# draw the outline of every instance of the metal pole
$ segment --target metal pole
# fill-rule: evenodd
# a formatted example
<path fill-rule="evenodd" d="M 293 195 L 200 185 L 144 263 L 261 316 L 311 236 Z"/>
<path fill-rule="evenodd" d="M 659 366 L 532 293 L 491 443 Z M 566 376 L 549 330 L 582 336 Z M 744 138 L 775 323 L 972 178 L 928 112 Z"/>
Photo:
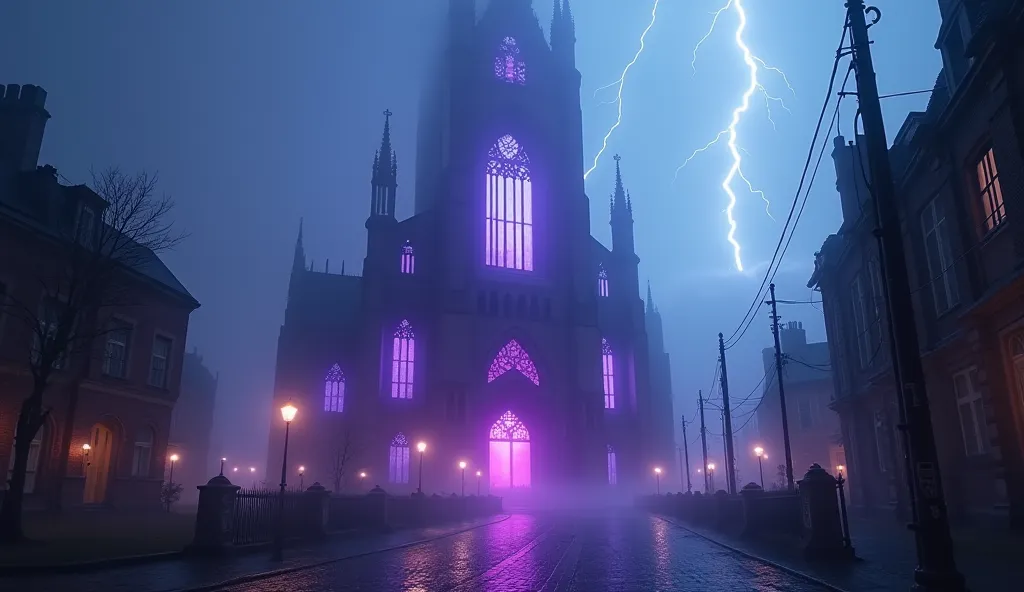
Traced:
<path fill-rule="evenodd" d="M 701 424 L 701 437 L 703 461 L 702 469 L 702 473 L 704 476 L 704 490 L 705 494 L 709 492 L 708 483 L 708 473 L 707 468 L 708 464 L 706 432 L 704 413 L 704 408 L 702 396 L 702 392 L 699 390 L 699 412 Z"/>
<path fill-rule="evenodd" d="M 481 496 L 480 495 L 480 477 L 481 476 L 477 475 L 477 497 Z"/>
<path fill-rule="evenodd" d="M 657 495 L 660 495 L 660 473 L 656 473 L 656 489 Z"/>
<path fill-rule="evenodd" d="M 286 474 L 288 447 L 290 428 L 290 422 L 286 422 L 286 430 L 284 442 L 281 475 L 281 479 L 278 504 L 278 511 L 276 529 L 274 540 L 273 556 L 273 560 L 278 561 L 283 560 L 284 528 L 285 492 L 287 483 Z"/>
<path fill-rule="evenodd" d="M 688 493 L 692 491 L 689 460 L 688 459 L 688 441 L 686 431 L 686 425 L 685 414 L 682 418 L 683 440 L 683 448 L 685 463 L 686 485 L 687 491 Z"/>
<path fill-rule="evenodd" d="M 735 494 L 737 490 L 736 484 L 735 463 L 733 445 L 732 422 L 729 395 L 727 367 L 723 334 L 719 332 L 719 343 L 721 370 L 721 380 L 723 403 L 724 435 L 726 446 L 725 459 L 727 474 L 727 489 L 730 494 Z"/>
<path fill-rule="evenodd" d="M 782 354 L 780 340 L 779 317 L 777 313 L 777 306 L 774 282 L 770 286 L 771 299 L 769 303 L 772 308 L 772 328 L 774 339 L 776 363 L 776 378 L 778 387 L 781 411 L 786 467 L 787 487 L 791 492 L 794 488 L 794 479 L 786 403 L 782 367 Z"/>
<path fill-rule="evenodd" d="M 916 328 L 901 227 L 884 125 L 872 60 L 866 13 L 872 13 L 872 26 L 880 20 L 882 14 L 876 7 L 866 8 L 863 0 L 848 0 L 846 4 L 851 35 L 859 104 L 863 125 L 871 178 L 871 190 L 879 227 L 877 231 L 882 258 L 885 263 L 889 328 L 895 354 L 894 367 L 898 368 L 897 389 L 901 412 L 905 417 L 904 444 L 912 474 L 908 476 L 914 505 L 914 523 L 912 529 L 916 541 L 918 566 L 914 573 L 915 588 L 924 591 L 966 590 L 964 578 L 956 568 L 946 506 L 944 497 Z"/>
<path fill-rule="evenodd" d="M 853 550 L 850 533 L 845 494 L 845 479 L 840 471 L 837 480 L 837 484 L 843 529 L 844 545 L 852 554 Z"/>
<path fill-rule="evenodd" d="M 418 485 L 417 492 L 422 494 L 422 486 L 423 464 L 423 451 L 420 451 L 419 460 L 418 481 Z"/>
<path fill-rule="evenodd" d="M 763 471 L 762 457 L 758 456 L 759 469 L 760 481 L 762 490 L 764 490 Z"/>
<path fill-rule="evenodd" d="M 465 469 L 464 467 L 461 471 L 461 493 L 462 497 L 465 497 Z"/>

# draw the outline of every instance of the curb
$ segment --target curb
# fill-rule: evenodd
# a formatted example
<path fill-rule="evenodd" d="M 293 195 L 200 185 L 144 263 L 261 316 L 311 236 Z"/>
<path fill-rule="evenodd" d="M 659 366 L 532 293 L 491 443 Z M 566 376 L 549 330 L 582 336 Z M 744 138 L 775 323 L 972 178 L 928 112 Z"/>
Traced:
<path fill-rule="evenodd" d="M 781 564 L 730 545 L 685 526 L 677 522 L 656 514 L 652 514 L 652 516 L 665 522 L 733 552 L 764 564 L 809 582 L 820 586 L 834 592 L 851 592 L 807 573 Z"/>
<path fill-rule="evenodd" d="M 173 592 L 212 592 L 228 587 L 252 582 L 298 572 L 348 560 L 390 551 L 402 549 L 445 538 L 473 530 L 481 527 L 499 523 L 509 519 L 511 515 L 502 515 L 500 518 L 477 524 L 442 534 L 438 536 L 424 538 L 399 545 L 367 551 L 301 565 L 232 578 L 213 584 L 198 587 L 179 589 Z"/>
<path fill-rule="evenodd" d="M 0 577 L 8 577 L 76 573 L 83 573 L 133 565 L 184 558 L 184 551 L 172 551 L 111 558 L 91 561 L 44 565 L 8 565 L 0 566 Z"/>

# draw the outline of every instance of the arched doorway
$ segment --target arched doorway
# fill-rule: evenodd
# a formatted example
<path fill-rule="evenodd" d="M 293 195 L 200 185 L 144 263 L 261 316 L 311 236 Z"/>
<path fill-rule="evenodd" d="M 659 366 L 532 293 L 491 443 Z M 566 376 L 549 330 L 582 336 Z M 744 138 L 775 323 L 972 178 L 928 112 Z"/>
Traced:
<path fill-rule="evenodd" d="M 113 446 L 113 432 L 107 427 L 101 424 L 95 424 L 91 430 L 89 455 L 83 497 L 83 502 L 87 504 L 96 504 L 103 503 L 106 499 L 107 487 L 109 482 L 112 450 Z"/>
<path fill-rule="evenodd" d="M 499 489 L 528 488 L 531 486 L 531 456 L 529 431 L 511 411 L 507 411 L 492 425 L 489 435 L 489 464 L 490 486 L 492 490 Z"/>

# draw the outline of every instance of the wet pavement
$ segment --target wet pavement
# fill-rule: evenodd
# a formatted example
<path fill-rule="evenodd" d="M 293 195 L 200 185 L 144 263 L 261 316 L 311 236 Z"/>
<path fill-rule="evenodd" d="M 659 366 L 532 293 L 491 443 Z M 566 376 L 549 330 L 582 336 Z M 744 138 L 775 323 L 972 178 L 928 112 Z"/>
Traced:
<path fill-rule="evenodd" d="M 231 592 L 322 592 L 337 591 L 472 592 L 725 591 L 821 592 L 825 588 L 726 549 L 655 516 L 626 509 L 614 512 L 515 515 L 472 528 L 470 524 L 446 529 L 429 529 L 330 543 L 308 550 L 291 549 L 284 564 L 270 564 L 265 556 L 226 559 L 221 562 L 170 562 L 87 574 L 0 581 L 0 588 L 29 592 L 37 590 L 57 590 L 61 592 L 116 591 L 149 592 L 198 589 Z M 290 572 L 221 586 L 217 583 L 283 568 Z"/>

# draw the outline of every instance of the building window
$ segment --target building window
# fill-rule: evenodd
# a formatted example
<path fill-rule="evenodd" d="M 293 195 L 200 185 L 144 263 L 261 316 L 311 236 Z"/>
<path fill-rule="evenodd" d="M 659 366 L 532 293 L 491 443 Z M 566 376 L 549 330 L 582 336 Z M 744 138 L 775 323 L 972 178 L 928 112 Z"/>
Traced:
<path fill-rule="evenodd" d="M 32 363 L 36 365 L 40 364 L 44 356 L 52 356 L 51 365 L 53 369 L 59 369 L 63 367 L 65 350 L 67 349 L 67 343 L 58 343 L 59 314 L 58 307 L 52 300 L 46 299 L 39 307 L 38 325 L 33 336 Z"/>
<path fill-rule="evenodd" d="M 532 184 L 529 167 L 530 161 L 525 151 L 511 135 L 505 135 L 490 149 L 486 178 L 486 191 L 485 264 L 490 266 L 529 271 L 533 271 L 533 233 Z"/>
<path fill-rule="evenodd" d="M 325 387 L 324 410 L 328 412 L 342 412 L 344 409 L 345 385 L 345 378 L 339 364 L 335 363 L 330 369 L 325 378 Z"/>
<path fill-rule="evenodd" d="M 103 366 L 103 373 L 108 376 L 116 378 L 124 378 L 126 374 L 131 327 L 120 322 L 108 332 L 105 348 Z"/>
<path fill-rule="evenodd" d="M 867 290 L 865 286 L 864 273 L 857 273 L 851 288 L 854 324 L 859 359 L 861 368 L 866 368 L 871 361 L 871 325 L 869 325 L 869 307 Z"/>
<path fill-rule="evenodd" d="M 492 489 L 527 488 L 531 486 L 531 461 L 530 436 L 526 426 L 510 411 L 506 411 L 490 428 L 489 463 L 490 485 Z"/>
<path fill-rule="evenodd" d="M 614 363 L 614 357 L 613 352 L 606 339 L 602 338 L 602 367 L 603 381 L 604 403 L 605 409 L 615 409 Z"/>
<path fill-rule="evenodd" d="M 409 241 L 407 241 L 402 248 L 401 261 L 401 273 L 406 274 L 413 274 L 415 269 L 415 260 L 414 251 Z"/>
<path fill-rule="evenodd" d="M 410 450 L 408 441 L 402 432 L 395 436 L 391 442 L 389 452 L 389 482 L 397 484 L 407 484 L 409 481 L 409 470 Z"/>
<path fill-rule="evenodd" d="M 403 320 L 394 334 L 393 340 L 391 388 L 391 398 L 404 399 L 411 399 L 413 394 L 413 384 L 415 360 L 415 337 L 408 320 Z"/>
<path fill-rule="evenodd" d="M 151 461 L 154 438 L 154 431 L 150 428 L 146 427 L 139 430 L 136 436 L 133 450 L 132 477 L 148 477 L 150 474 Z"/>
<path fill-rule="evenodd" d="M 498 352 L 489 368 L 487 381 L 490 383 L 510 370 L 514 369 L 527 378 L 536 385 L 539 385 L 539 376 L 535 366 L 525 349 L 515 340 L 512 340 Z"/>
<path fill-rule="evenodd" d="M 611 445 L 607 445 L 607 463 L 608 481 L 609 485 L 617 485 L 617 464 L 616 453 L 614 449 Z"/>
<path fill-rule="evenodd" d="M 166 387 L 170 353 L 171 353 L 172 340 L 166 337 L 161 336 L 157 336 L 154 341 L 149 377 L 149 385 L 161 388 Z"/>
<path fill-rule="evenodd" d="M 1002 224 L 1006 217 L 1000 182 L 993 149 L 990 148 L 976 165 L 978 186 L 985 216 L 985 226 L 987 232 L 993 230 Z"/>
<path fill-rule="evenodd" d="M 526 72 L 526 66 L 524 61 L 520 59 L 520 50 L 514 37 L 505 37 L 500 45 L 498 54 L 495 58 L 494 63 L 494 69 L 495 77 L 508 83 L 525 84 Z"/>
<path fill-rule="evenodd" d="M 924 208 L 921 218 L 928 272 L 928 281 L 930 282 L 936 314 L 941 315 L 957 304 L 959 296 L 954 271 L 952 267 L 954 260 L 951 251 L 950 239 L 943 209 L 937 197 Z"/>
<path fill-rule="evenodd" d="M 29 494 L 34 492 L 38 473 L 42 456 L 41 454 L 44 428 L 40 428 L 37 432 L 30 444 L 25 478 L 24 493 Z M 13 476 L 13 472 L 15 460 L 15 441 L 12 441 L 10 452 L 10 458 L 7 478 L 0 487 L 0 491 L 7 489 L 10 480 Z"/>
<path fill-rule="evenodd" d="M 604 297 L 609 297 L 609 290 L 608 275 L 603 265 L 601 265 L 599 269 L 598 276 L 598 282 L 599 296 Z"/>
<path fill-rule="evenodd" d="M 981 394 L 977 386 L 977 369 L 973 367 L 953 375 L 954 389 L 966 456 L 972 456 L 986 454 L 989 447 L 986 418 Z"/>

